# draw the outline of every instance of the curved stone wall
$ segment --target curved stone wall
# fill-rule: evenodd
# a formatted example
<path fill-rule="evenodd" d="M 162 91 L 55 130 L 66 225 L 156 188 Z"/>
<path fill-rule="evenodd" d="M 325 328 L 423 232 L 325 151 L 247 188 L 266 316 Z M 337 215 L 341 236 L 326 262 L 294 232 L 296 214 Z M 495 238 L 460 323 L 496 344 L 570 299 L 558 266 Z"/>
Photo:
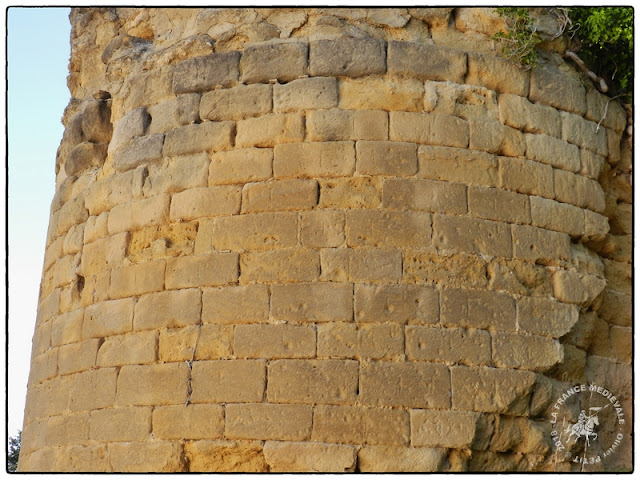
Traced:
<path fill-rule="evenodd" d="M 581 468 L 555 454 L 549 421 L 555 399 L 575 383 L 597 383 L 616 393 L 630 416 L 630 185 L 624 181 L 631 150 L 620 147 L 627 116 L 618 104 L 588 88 L 551 48 L 542 67 L 526 72 L 493 54 L 490 35 L 502 25 L 491 9 L 74 9 L 69 85 L 73 98 L 64 116 L 66 129 L 57 157 L 57 191 L 52 203 L 19 469 L 81 471 L 393 471 L 567 470 Z M 623 446 L 596 468 L 629 468 L 631 431 L 625 429 Z M 607 441 L 616 431 L 600 432 Z"/>

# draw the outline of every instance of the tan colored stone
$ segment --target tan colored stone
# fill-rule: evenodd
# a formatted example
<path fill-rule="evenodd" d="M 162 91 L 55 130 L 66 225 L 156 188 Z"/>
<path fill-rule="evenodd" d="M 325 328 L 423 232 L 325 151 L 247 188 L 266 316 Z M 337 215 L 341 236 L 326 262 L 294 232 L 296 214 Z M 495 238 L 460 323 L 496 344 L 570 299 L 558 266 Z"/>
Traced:
<path fill-rule="evenodd" d="M 229 87 L 236 82 L 239 76 L 239 61 L 241 56 L 239 52 L 232 51 L 228 52 L 214 53 L 207 56 L 201 56 L 185 60 L 176 65 L 173 77 L 173 92 L 177 94 L 211 90 L 217 86 Z"/>
<path fill-rule="evenodd" d="M 455 328 L 436 328 L 417 326 L 408 326 L 405 331 L 406 341 L 406 353 L 409 360 L 416 360 L 451 364 L 462 363 L 472 365 L 491 365 L 491 337 L 488 332 L 480 330 L 468 330 Z"/>
<path fill-rule="evenodd" d="M 464 183 L 471 185 L 476 185 L 490 187 L 498 186 L 499 181 L 498 174 L 498 163 L 497 156 L 483 152 L 478 152 L 455 148 L 436 146 L 420 146 L 418 150 L 419 167 L 417 176 L 430 179 Z"/>
<path fill-rule="evenodd" d="M 109 446 L 109 457 L 114 471 L 123 472 L 177 472 L 184 471 L 186 467 L 183 457 L 183 452 L 182 445 L 176 442 L 145 441 L 147 442 L 123 443 L 111 443 Z"/>
<path fill-rule="evenodd" d="M 585 88 L 579 80 L 571 78 L 566 75 L 558 74 L 552 72 L 546 69 L 533 69 L 531 76 L 531 83 L 529 95 L 530 100 L 534 102 L 550 105 L 559 109 L 574 112 L 580 115 L 584 115 L 587 110 L 586 92 Z"/>
<path fill-rule="evenodd" d="M 268 370 L 267 397 L 268 402 L 283 403 L 313 403 L 350 404 L 355 401 L 358 381 L 358 362 L 350 360 L 303 360 L 287 359 L 270 362 Z M 298 381 L 304 378 L 303 382 Z"/>
<path fill-rule="evenodd" d="M 264 149 L 250 148 L 248 149 L 239 149 L 226 152 L 217 152 L 212 155 L 209 173 L 209 185 L 242 183 L 265 180 L 272 176 L 272 169 L 273 151 L 270 149 Z"/>
<path fill-rule="evenodd" d="M 63 345 L 59 348 L 57 357 L 58 367 L 57 375 L 62 375 L 86 370 L 95 366 L 97 353 L 100 343 L 100 339 L 90 339 L 81 342 Z"/>
<path fill-rule="evenodd" d="M 512 228 L 514 255 L 515 258 L 535 261 L 556 262 L 559 260 L 570 260 L 569 239 L 569 235 L 529 226 L 517 225 L 513 225 Z"/>
<path fill-rule="evenodd" d="M 213 246 L 218 250 L 259 250 L 297 246 L 298 216 L 293 212 L 281 212 L 273 213 L 269 212 L 217 218 L 214 225 L 213 236 Z"/>
<path fill-rule="evenodd" d="M 32 358 L 45 352 L 53 346 L 60 346 L 59 340 L 55 345 L 53 345 L 51 333 L 53 322 L 47 322 L 36 327 L 32 341 L 32 345 L 31 356 Z M 80 323 L 82 318 L 82 311 L 76 318 L 80 318 Z M 81 338 L 77 338 L 75 341 L 79 341 Z M 76 330 L 79 334 L 81 331 Z M 71 342 L 63 342 L 66 343 L 73 343 Z M 81 329 L 81 323 L 79 327 Z"/>
<path fill-rule="evenodd" d="M 605 202 L 604 193 L 600 184 L 593 180 L 583 176 L 560 170 L 554 170 L 553 177 L 555 196 L 556 200 L 581 207 L 585 207 L 599 213 L 603 213 L 605 208 Z"/>
<path fill-rule="evenodd" d="M 273 147 L 281 144 L 293 142 L 301 142 L 304 138 L 304 121 L 303 116 L 297 113 L 276 113 L 278 114 L 265 115 L 255 118 L 242 119 L 237 122 L 237 130 L 235 146 L 240 148 L 247 147 Z"/>
<path fill-rule="evenodd" d="M 508 226 L 502 223 L 465 217 L 434 215 L 434 244 L 438 249 L 458 251 L 495 256 L 511 257 L 511 233 Z M 469 237 L 464 232 L 474 231 L 473 237 Z"/>
<path fill-rule="evenodd" d="M 533 161 L 517 158 L 499 157 L 500 187 L 522 193 L 541 196 L 547 198 L 553 198 L 554 190 L 553 173 L 558 171 L 547 165 L 543 165 Z"/>
<path fill-rule="evenodd" d="M 410 252 L 403 260 L 403 268 L 406 278 L 415 283 L 444 284 L 450 286 L 470 288 L 484 288 L 488 285 L 487 270 L 487 263 L 476 255 L 463 254 L 459 253 L 446 254 L 431 252 Z"/>
<path fill-rule="evenodd" d="M 468 190 L 468 195 L 469 211 L 476 216 L 490 220 L 512 223 L 523 223 L 527 224 L 531 222 L 531 216 L 529 204 L 529 199 L 527 196 L 500 189 L 471 186 Z"/>
<path fill-rule="evenodd" d="M 151 432 L 151 423 L 152 407 L 119 407 L 115 408 L 105 408 L 91 411 L 90 430 L 90 436 L 91 440 L 106 442 L 111 442 L 126 441 L 126 442 L 146 440 Z"/>
<path fill-rule="evenodd" d="M 77 374 L 71 377 L 72 381 L 67 394 L 69 398 L 69 410 L 73 412 L 78 411 L 101 409 L 114 406 L 116 391 L 116 385 L 117 373 L 116 368 L 100 368 L 93 370 L 88 370 Z M 49 400 L 54 400 L 58 396 L 52 396 Z"/>
<path fill-rule="evenodd" d="M 152 329 L 166 327 L 175 327 L 188 325 L 198 323 L 200 319 L 200 308 L 201 310 L 200 291 L 197 289 L 185 289 L 177 291 L 172 291 L 153 293 L 142 295 L 135 306 L 135 313 L 133 324 L 136 330 Z"/>
<path fill-rule="evenodd" d="M 440 471 L 441 466 L 446 456 L 447 449 L 427 448 L 411 448 L 387 446 L 364 446 L 358 452 L 358 468 L 360 472 L 370 472 L 374 473 L 387 472 L 391 473 L 396 472 L 433 472 Z"/>
<path fill-rule="evenodd" d="M 157 333 L 152 331 L 147 332 L 135 332 L 123 335 L 111 336 L 105 339 L 100 348 L 97 354 L 96 365 L 101 367 L 110 366 L 120 366 L 130 364 L 139 364 L 152 363 L 156 361 L 157 341 Z"/>
<path fill-rule="evenodd" d="M 163 161 L 161 165 L 154 165 L 150 166 L 144 180 L 144 185 L 142 189 L 143 194 L 148 197 L 164 193 L 172 193 L 194 188 L 199 187 L 205 187 L 207 184 L 207 177 L 210 162 L 208 152 L 203 152 L 190 155 L 184 155 L 173 157 Z"/>
<path fill-rule="evenodd" d="M 173 195 L 170 210 L 170 218 L 175 221 L 192 220 L 197 218 L 239 213 L 241 200 L 241 188 L 233 186 L 222 186 L 220 187 L 207 187 L 193 188 Z"/>
<path fill-rule="evenodd" d="M 363 110 L 375 110 L 419 112 L 423 110 L 422 101 L 424 90 L 423 82 L 416 79 L 406 79 L 394 77 L 386 78 L 367 77 L 362 79 L 343 78 L 339 82 L 339 105 L 340 109 Z"/>
<path fill-rule="evenodd" d="M 493 121 L 483 121 L 469 120 L 469 148 L 473 150 L 480 150 L 510 157 L 516 157 L 524 155 L 526 148 L 525 140 L 521 132 L 516 129 L 498 123 Z"/>
<path fill-rule="evenodd" d="M 62 252 L 65 255 L 72 255 L 77 253 L 82 250 L 83 245 L 84 231 L 84 224 L 72 226 L 63 239 Z"/>
<path fill-rule="evenodd" d="M 166 264 L 164 260 L 157 260 L 155 261 L 113 269 L 111 273 L 111 282 L 109 290 L 109 294 L 112 299 L 133 296 L 162 290 L 165 285 L 164 277 Z"/>
<path fill-rule="evenodd" d="M 321 40 L 310 43 L 309 56 L 309 73 L 313 76 L 343 76 L 358 77 L 373 74 L 385 73 L 386 69 L 386 58 L 385 43 L 381 40 L 370 38 L 341 38 L 334 40 Z"/>
<path fill-rule="evenodd" d="M 121 367 L 118 377 L 116 400 L 116 405 L 160 405 L 183 404 L 187 398 L 187 379 L 189 375 L 189 367 L 184 363 L 168 363 L 164 364 L 144 365 L 126 365 Z"/>
<path fill-rule="evenodd" d="M 562 130 L 562 122 L 559 111 L 544 105 L 529 102 L 526 98 L 508 93 L 501 94 L 498 101 L 501 123 L 505 124 L 517 129 L 532 133 L 541 134 L 545 134 L 553 137 L 560 138 Z"/>
<path fill-rule="evenodd" d="M 605 128 L 599 128 L 596 122 L 589 121 L 580 116 L 565 112 L 561 112 L 562 124 L 562 139 L 580 147 L 592 151 L 601 156 L 607 156 L 608 150 L 608 140 Z"/>
<path fill-rule="evenodd" d="M 388 69 L 390 73 L 413 76 L 423 80 L 451 81 L 457 83 L 462 83 L 467 70 L 467 54 L 461 51 L 428 44 L 408 42 L 390 41 L 389 48 Z"/>
<path fill-rule="evenodd" d="M 240 68 L 242 72 L 242 82 L 247 84 L 261 82 L 268 82 L 275 79 L 286 82 L 307 74 L 308 46 L 304 43 L 295 41 L 280 43 L 270 43 L 247 46 L 244 50 L 240 62 Z"/>
<path fill-rule="evenodd" d="M 274 149 L 274 161 L 273 168 L 275 177 L 335 177 L 352 175 L 355 169 L 355 153 L 354 142 L 328 142 L 281 144 L 276 145 Z"/>
<path fill-rule="evenodd" d="M 414 175 L 417 171 L 417 146 L 412 143 L 381 141 L 367 141 L 361 140 L 356 143 L 356 152 L 357 156 L 356 173 L 363 175 L 382 175 L 405 176 Z"/>
<path fill-rule="evenodd" d="M 261 443 L 256 441 L 207 440 L 187 442 L 184 447 L 185 455 L 189 463 L 190 472 L 265 472 L 269 470 L 265 462 Z"/>
<path fill-rule="evenodd" d="M 465 148 L 469 145 L 469 131 L 468 122 L 450 115 L 440 114 L 397 112 L 390 112 L 390 140 L 396 141 L 413 142 L 421 144 Z"/>
<path fill-rule="evenodd" d="M 275 283 L 308 282 L 316 280 L 320 274 L 320 259 L 317 251 L 306 249 L 292 249 L 288 248 L 261 252 L 249 252 L 241 254 L 240 265 L 240 283 Z"/>
<path fill-rule="evenodd" d="M 302 284 L 276 285 L 271 286 L 271 318 L 288 321 L 305 322 L 350 321 L 353 317 L 353 288 L 351 284 L 329 283 L 300 283 Z"/>
<path fill-rule="evenodd" d="M 170 98 L 148 108 L 148 113 L 151 119 L 148 129 L 148 134 L 165 133 L 175 128 L 182 126 L 200 122 L 199 109 L 201 99 L 201 95 L 197 93 L 182 94 L 174 98 Z"/>
<path fill-rule="evenodd" d="M 354 470 L 356 462 L 356 451 L 353 446 L 318 443 L 286 442 L 266 441 L 264 448 L 265 459 L 270 468 L 271 472 L 348 472 Z"/>
<path fill-rule="evenodd" d="M 107 445 L 88 446 L 80 445 L 72 445 L 55 451 L 54 471 L 74 473 L 88 473 L 98 471 L 108 472 L 110 468 L 108 457 Z"/>
<path fill-rule="evenodd" d="M 129 232 L 121 232 L 121 233 L 107 237 L 100 238 L 93 242 L 84 245 L 82 252 L 80 267 L 80 273 L 84 276 L 92 275 L 108 269 L 120 266 L 126 255 L 129 241 Z"/>
<path fill-rule="evenodd" d="M 448 288 L 443 290 L 441 295 L 442 301 L 441 323 L 447 325 L 486 329 L 493 328 L 510 331 L 516 331 L 516 306 L 512 297 L 504 293 L 477 290 L 455 289 Z"/>
<path fill-rule="evenodd" d="M 49 325 L 50 339 L 47 337 L 44 342 L 47 349 L 49 346 L 49 342 L 52 347 L 77 342 L 82 339 L 82 325 L 84 314 L 84 310 L 80 308 L 60 315 L 54 318 L 53 321 L 44 325 Z M 34 335 L 34 352 L 43 353 L 43 348 L 36 348 L 37 343 Z M 39 329 L 36 329 L 37 336 Z"/>
<path fill-rule="evenodd" d="M 318 356 L 336 358 L 356 358 L 389 359 L 396 358 L 403 354 L 404 348 L 404 339 L 402 327 L 398 325 L 357 324 L 337 322 L 317 325 L 318 345 L 317 350 Z"/>
<path fill-rule="evenodd" d="M 74 199 L 65 203 L 59 211 L 56 224 L 56 231 L 59 236 L 69 231 L 73 226 L 82 224 L 86 221 L 89 215 L 85 203 L 83 196 L 79 196 Z"/>
<path fill-rule="evenodd" d="M 266 378 L 265 360 L 211 360 L 193 362 L 191 381 L 193 392 L 190 399 L 193 403 L 262 402 L 264 394 Z M 182 387 L 186 395 L 186 383 Z"/>
<path fill-rule="evenodd" d="M 347 245 L 355 247 L 362 246 L 405 247 L 424 248 L 430 244 L 431 232 L 431 217 L 430 213 L 413 212 L 372 211 L 368 210 L 356 211 L 346 211 L 346 229 Z"/>
<path fill-rule="evenodd" d="M 194 287 L 223 285 L 236 282 L 238 278 L 238 253 L 214 253 L 206 255 L 196 255 L 167 259 L 166 278 L 166 289 L 178 289 Z"/>
<path fill-rule="evenodd" d="M 274 112 L 287 112 L 301 110 L 312 110 L 330 108 L 336 107 L 338 103 L 337 86 L 337 79 L 328 77 L 316 77 L 314 78 L 303 78 L 295 80 L 285 84 L 275 84 L 273 88 L 273 100 Z"/>
<path fill-rule="evenodd" d="M 234 126 L 233 122 L 227 121 L 223 122 L 204 122 L 200 124 L 187 125 L 173 130 L 166 134 L 162 155 L 169 157 L 183 155 L 196 154 L 205 151 L 209 152 L 221 150 L 227 150 L 231 148 L 233 140 Z"/>
<path fill-rule="evenodd" d="M 247 285 L 243 286 L 234 286 L 215 288 L 205 288 L 203 294 L 202 322 L 223 324 L 234 323 L 263 323 L 268 319 L 269 309 L 269 296 L 268 287 L 263 285 Z"/>
<path fill-rule="evenodd" d="M 248 213 L 268 211 L 290 210 L 294 210 L 298 211 L 312 208 L 318 203 L 318 185 L 317 180 L 288 179 L 265 182 L 253 183 L 246 184 L 242 191 L 242 213 Z"/>
<path fill-rule="evenodd" d="M 78 444 L 87 443 L 89 439 L 89 412 L 50 417 L 47 422 L 47 428 L 45 440 L 47 445 L 52 446 L 58 446 L 68 444 Z"/>
<path fill-rule="evenodd" d="M 360 373 L 359 397 L 363 405 L 372 406 L 398 406 L 420 408 L 432 408 L 445 409 L 450 407 L 450 389 L 449 372 L 446 366 L 422 362 L 373 362 L 361 366 Z"/>
<path fill-rule="evenodd" d="M 376 140 L 386 140 L 388 136 L 388 112 L 381 110 L 348 110 L 331 109 L 327 110 L 316 110 L 308 112 L 306 118 L 307 140 L 317 141 Z"/>
<path fill-rule="evenodd" d="M 580 237 L 585 231 L 585 215 L 582 209 L 574 206 L 558 202 L 540 197 L 530 196 L 531 208 L 532 225 L 552 230 L 566 233 L 573 237 Z"/>
<path fill-rule="evenodd" d="M 492 347 L 494 364 L 500 368 L 517 368 L 544 372 L 563 360 L 563 348 L 557 340 L 545 337 L 535 335 L 527 336 L 511 333 L 497 332 L 492 335 L 493 346 Z"/>
<path fill-rule="evenodd" d="M 99 337 L 103 337 L 132 331 L 134 306 L 136 302 L 136 298 L 126 298 L 124 299 L 107 301 L 93 304 L 87 307 L 84 314 L 84 319 L 82 327 L 82 333 L 84 338 Z"/>
<path fill-rule="evenodd" d="M 224 431 L 224 408 L 220 405 L 177 405 L 173 406 L 160 406 L 154 409 L 152 419 L 152 429 L 154 437 L 160 440 L 205 439 L 221 438 Z"/>
<path fill-rule="evenodd" d="M 532 297 L 522 297 L 517 300 L 518 318 L 518 329 L 524 332 L 541 335 L 548 335 L 557 338 L 561 337 L 569 332 L 578 321 L 579 315 L 579 311 L 577 307 L 560 303 L 552 299 Z"/>
<path fill-rule="evenodd" d="M 95 220 L 100 222 L 92 226 L 90 222 L 91 218 L 87 219 L 87 229 L 91 226 L 98 231 L 95 236 L 107 236 L 107 219 L 108 211 L 120 204 L 134 200 L 137 188 L 134 182 L 137 178 L 138 173 L 146 170 L 147 166 L 141 166 L 134 170 L 130 170 L 123 173 L 117 173 L 108 176 L 89 185 L 85 193 L 85 204 L 91 216 L 100 216 Z M 85 243 L 90 243 L 90 239 L 85 238 Z"/>
<path fill-rule="evenodd" d="M 323 210 L 316 210 L 309 212 L 302 212 L 300 216 L 300 236 L 301 242 L 304 247 L 318 248 L 329 247 L 336 247 L 340 246 L 344 243 L 345 237 L 344 231 L 345 225 L 344 213 L 339 211 Z"/>
<path fill-rule="evenodd" d="M 324 281 L 341 282 L 351 282 L 377 283 L 398 282 L 402 276 L 402 255 L 400 250 L 365 248 L 350 248 L 322 249 L 320 253 L 321 272 L 320 279 Z"/>
<path fill-rule="evenodd" d="M 316 333 L 314 328 L 310 326 L 282 325 L 236 325 L 234 329 L 234 355 L 239 358 L 264 358 L 268 359 L 281 358 L 309 358 L 315 356 Z"/>
<path fill-rule="evenodd" d="M 523 96 L 527 96 L 529 89 L 530 73 L 505 59 L 491 55 L 475 52 L 468 52 L 468 71 L 465 79 L 466 83 L 480 85 L 496 91 L 500 93 L 508 93 Z"/>
<path fill-rule="evenodd" d="M 467 188 L 461 184 L 423 179 L 406 179 L 390 178 L 384 180 L 383 189 L 383 199 L 382 203 L 384 207 L 396 209 L 424 210 L 439 213 L 464 214 L 467 210 Z"/>
<path fill-rule="evenodd" d="M 312 441 L 334 443 L 380 445 L 407 445 L 409 441 L 409 414 L 405 410 L 366 408 L 350 406 L 317 405 L 314 410 Z"/>
<path fill-rule="evenodd" d="M 377 322 L 431 324 L 438 322 L 439 314 L 438 292 L 431 287 L 415 285 L 385 285 L 377 286 L 357 285 L 355 289 L 354 308 L 356 321 L 365 323 L 370 322 Z"/>
<path fill-rule="evenodd" d="M 320 192 L 318 207 L 323 208 L 347 209 L 358 208 L 375 208 L 379 206 L 381 202 L 381 182 L 379 178 L 363 177 L 350 177 L 345 178 L 340 178 L 319 180 Z"/>
<path fill-rule="evenodd" d="M 411 445 L 417 447 L 440 447 L 462 449 L 473 447 L 474 440 L 479 433 L 479 414 L 472 412 L 437 410 L 421 410 L 411 409 Z"/>
<path fill-rule="evenodd" d="M 31 368 L 29 374 L 28 385 L 35 384 L 56 376 L 58 372 L 58 362 L 57 362 L 59 347 L 55 347 L 46 351 L 46 352 L 31 359 Z"/>
<path fill-rule="evenodd" d="M 256 404 L 230 404 L 226 406 L 226 425 L 225 434 L 226 438 L 299 441 L 308 440 L 311 434 L 312 420 L 312 407 L 305 405 L 291 405 L 258 403 Z"/>
<path fill-rule="evenodd" d="M 215 90 L 203 94 L 200 104 L 200 111 L 199 115 L 201 119 L 215 121 L 236 120 L 263 115 L 271 112 L 272 108 L 272 85 L 239 85 L 233 88 Z"/>
<path fill-rule="evenodd" d="M 552 166 L 556 168 L 577 172 L 581 171 L 581 153 L 579 148 L 564 141 L 547 135 L 539 135 L 526 133 L 524 137 L 526 141 L 526 157 Z"/>
<path fill-rule="evenodd" d="M 553 284 L 554 296 L 563 302 L 589 306 L 604 289 L 606 285 L 606 280 L 592 275 L 582 274 L 575 272 L 563 270 L 554 273 L 553 278 Z"/>
<path fill-rule="evenodd" d="M 134 201 L 115 206 L 109 213 L 108 220 L 108 230 L 111 235 L 121 232 L 132 231 L 148 226 L 167 223 L 169 211 L 169 203 L 170 199 L 168 195 L 158 195 L 146 199 Z"/>

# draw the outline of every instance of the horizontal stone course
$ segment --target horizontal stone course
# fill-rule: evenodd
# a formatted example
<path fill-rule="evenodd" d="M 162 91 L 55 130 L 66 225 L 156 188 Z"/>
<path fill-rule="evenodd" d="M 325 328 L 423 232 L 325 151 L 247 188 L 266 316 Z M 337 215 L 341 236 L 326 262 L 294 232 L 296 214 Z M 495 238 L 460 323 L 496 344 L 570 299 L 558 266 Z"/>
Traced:
<path fill-rule="evenodd" d="M 173 92 L 177 94 L 196 92 L 201 92 L 214 89 L 218 85 L 228 87 L 235 83 L 238 79 L 239 75 L 239 70 L 240 52 L 232 52 L 215 53 L 208 56 L 191 58 L 180 63 L 176 66 L 173 76 Z"/>
<path fill-rule="evenodd" d="M 450 81 L 461 84 L 467 71 L 467 55 L 463 51 L 440 47 L 440 46 L 410 42 L 390 41 L 388 48 L 388 69 L 391 74 L 414 76 L 422 80 Z"/>
<path fill-rule="evenodd" d="M 300 42 L 288 42 L 275 44 L 259 44 L 246 47 L 243 52 L 240 64 L 242 82 L 249 84 L 260 82 L 267 82 L 271 80 L 290 81 L 307 74 L 307 64 L 308 48 L 307 44 Z"/>
<path fill-rule="evenodd" d="M 313 76 L 344 76 L 357 77 L 367 75 L 384 73 L 386 69 L 386 51 L 384 41 L 374 39 L 343 38 L 334 40 L 321 40 L 310 43 L 309 52 L 309 73 Z"/>

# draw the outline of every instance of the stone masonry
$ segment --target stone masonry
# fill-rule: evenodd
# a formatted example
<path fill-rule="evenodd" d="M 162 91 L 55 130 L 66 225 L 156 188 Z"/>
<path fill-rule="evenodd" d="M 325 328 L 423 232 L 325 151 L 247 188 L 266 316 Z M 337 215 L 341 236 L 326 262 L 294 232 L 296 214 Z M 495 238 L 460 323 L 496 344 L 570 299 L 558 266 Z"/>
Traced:
<path fill-rule="evenodd" d="M 624 109 L 587 85 L 561 57 L 562 39 L 548 43 L 541 66 L 527 72 L 499 57 L 490 38 L 503 24 L 490 8 L 197 8 L 74 8 L 71 14 L 70 103 L 62 118 L 66 128 L 56 160 L 57 188 L 52 204 L 29 381 L 19 469 L 23 471 L 198 472 L 571 471 L 582 467 L 557 458 L 551 436 L 550 413 L 555 399 L 575 383 L 598 383 L 617 395 L 631 420 L 631 149 Z M 615 454 L 586 470 L 631 469 L 631 421 Z M 599 429 L 603 445 L 615 432 Z"/>

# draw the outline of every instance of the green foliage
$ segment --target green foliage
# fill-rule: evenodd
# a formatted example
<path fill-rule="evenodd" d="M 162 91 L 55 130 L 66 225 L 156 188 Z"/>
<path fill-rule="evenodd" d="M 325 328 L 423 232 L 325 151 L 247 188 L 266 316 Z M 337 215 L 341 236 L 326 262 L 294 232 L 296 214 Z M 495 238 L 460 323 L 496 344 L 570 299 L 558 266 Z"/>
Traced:
<path fill-rule="evenodd" d="M 633 69 L 633 7 L 572 7 L 567 10 L 573 24 L 572 31 L 576 32 L 582 44 L 578 54 L 595 73 L 604 78 L 619 92 L 629 91 L 632 87 Z"/>
<path fill-rule="evenodd" d="M 19 431 L 17 436 L 9 438 L 8 450 L 7 459 L 7 472 L 13 473 L 17 471 L 18 461 L 20 452 L 21 442 L 21 431 Z"/>
<path fill-rule="evenodd" d="M 505 19 L 507 27 L 507 32 L 498 32 L 492 38 L 502 45 L 502 54 L 507 58 L 519 64 L 526 69 L 530 69 L 538 64 L 537 54 L 535 49 L 540 40 L 538 35 L 535 30 L 533 19 L 530 17 L 528 8 L 516 7 L 502 7 L 495 10 Z"/>

